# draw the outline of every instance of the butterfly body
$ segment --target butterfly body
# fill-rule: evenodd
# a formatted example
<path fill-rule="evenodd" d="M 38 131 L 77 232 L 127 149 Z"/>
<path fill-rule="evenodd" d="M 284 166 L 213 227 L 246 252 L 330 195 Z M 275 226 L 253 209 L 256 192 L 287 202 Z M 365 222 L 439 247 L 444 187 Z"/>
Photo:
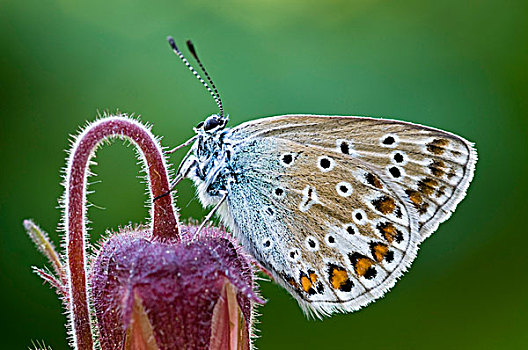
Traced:
<path fill-rule="evenodd" d="M 447 219 L 465 193 L 473 174 L 476 155 L 471 143 L 456 135 L 436 129 L 399 121 L 362 117 L 291 115 L 265 118 L 245 123 L 231 129 L 225 127 L 228 119 L 213 115 L 195 128 L 197 139 L 178 171 L 179 175 L 194 180 L 200 200 L 204 206 L 220 205 L 217 211 L 242 244 L 299 302 L 305 312 L 320 316 L 356 310 L 383 295 L 407 269 L 415 257 L 420 243 L 436 229 L 439 223 Z"/>

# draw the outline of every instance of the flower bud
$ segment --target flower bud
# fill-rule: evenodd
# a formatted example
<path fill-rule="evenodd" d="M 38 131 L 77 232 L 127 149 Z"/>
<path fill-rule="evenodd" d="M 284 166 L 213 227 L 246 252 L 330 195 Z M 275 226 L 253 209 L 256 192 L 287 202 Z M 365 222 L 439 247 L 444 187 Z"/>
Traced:
<path fill-rule="evenodd" d="M 128 348 L 169 349 L 249 349 L 252 302 L 263 302 L 253 291 L 253 273 L 249 259 L 237 248 L 226 232 L 214 227 L 207 227 L 195 240 L 185 239 L 176 243 L 168 243 L 151 240 L 148 231 L 136 230 L 126 231 L 112 237 L 104 243 L 93 267 L 92 288 L 93 304 L 101 337 L 100 341 L 103 349 L 120 349 L 124 341 Z M 187 237 L 193 237 L 197 226 L 182 226 L 182 233 Z"/>
<path fill-rule="evenodd" d="M 88 126 L 76 139 L 71 150 L 66 171 L 62 221 L 65 233 L 65 256 L 58 254 L 46 233 L 30 220 L 25 220 L 24 225 L 31 238 L 52 265 L 51 269 L 35 269 L 36 273 L 57 290 L 65 304 L 72 347 L 76 349 L 92 349 L 99 346 L 103 349 L 249 349 L 253 304 L 264 302 L 255 292 L 254 274 L 250 260 L 223 229 L 205 226 L 198 232 L 198 226 L 180 225 L 169 189 L 170 182 L 164 155 L 161 147 L 148 128 L 135 120 L 121 115 L 103 118 Z M 126 139 L 137 147 L 139 157 L 147 174 L 150 198 L 156 198 L 151 207 L 149 225 L 123 229 L 107 238 L 92 260 L 87 257 L 86 186 L 90 163 L 98 146 L 111 137 Z"/>

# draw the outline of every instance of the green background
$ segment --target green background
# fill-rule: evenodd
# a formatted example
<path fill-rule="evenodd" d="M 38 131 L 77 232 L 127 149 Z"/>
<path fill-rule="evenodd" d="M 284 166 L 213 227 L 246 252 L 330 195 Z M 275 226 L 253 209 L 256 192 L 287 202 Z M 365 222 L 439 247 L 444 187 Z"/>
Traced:
<path fill-rule="evenodd" d="M 191 37 L 220 89 L 233 125 L 258 117 L 288 113 L 306 113 L 387 116 L 450 130 L 475 142 L 480 156 L 474 181 L 452 218 L 424 243 L 412 268 L 384 298 L 356 313 L 315 321 L 306 319 L 291 296 L 271 282 L 261 282 L 262 293 L 269 301 L 260 311 L 258 349 L 391 349 L 523 349 L 528 342 L 527 224 L 528 5 L 526 1 L 403 1 L 343 0 L 321 1 L 280 0 L 176 1 L 12 1 L 0 0 L 0 159 L 1 163 L 0 234 L 1 348 L 26 349 L 33 340 L 43 340 L 57 350 L 66 348 L 63 310 L 54 293 L 31 273 L 30 266 L 44 264 L 22 228 L 22 219 L 32 217 L 58 242 L 60 175 L 71 134 L 104 110 L 135 113 L 154 125 L 153 132 L 163 136 L 163 145 L 174 146 L 193 136 L 192 127 L 216 110 L 213 100 L 171 52 L 165 38 L 172 34 L 180 44 Z M 132 149 L 117 144 L 99 150 L 95 176 L 89 200 L 97 206 L 89 210 L 93 240 L 107 228 L 145 220 L 145 187 L 137 178 L 138 170 Z M 184 182 L 178 190 L 182 218 L 204 216 L 190 182 Z M 184 151 L 170 157 L 176 165 Z"/>

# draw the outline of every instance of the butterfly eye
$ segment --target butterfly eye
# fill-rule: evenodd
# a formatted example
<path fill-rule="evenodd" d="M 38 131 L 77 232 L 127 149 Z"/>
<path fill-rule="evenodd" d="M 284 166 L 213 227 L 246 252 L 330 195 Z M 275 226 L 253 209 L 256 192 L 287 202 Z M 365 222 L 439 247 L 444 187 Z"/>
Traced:
<path fill-rule="evenodd" d="M 223 121 L 215 115 L 213 115 L 206 120 L 203 126 L 203 130 L 206 131 L 212 130 L 213 129 L 223 124 Z"/>

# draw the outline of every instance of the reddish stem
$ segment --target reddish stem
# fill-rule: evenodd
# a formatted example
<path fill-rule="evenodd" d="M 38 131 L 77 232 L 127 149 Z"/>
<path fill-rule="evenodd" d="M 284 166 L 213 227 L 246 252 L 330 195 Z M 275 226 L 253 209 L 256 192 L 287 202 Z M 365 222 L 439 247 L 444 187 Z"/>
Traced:
<path fill-rule="evenodd" d="M 76 349 L 93 349 L 93 343 L 87 299 L 85 239 L 86 186 L 89 161 L 92 157 L 97 146 L 106 139 L 115 137 L 126 138 L 133 142 L 141 151 L 148 170 L 149 184 L 152 198 L 167 192 L 169 188 L 168 176 L 162 152 L 156 140 L 147 128 L 134 120 L 122 117 L 109 117 L 101 120 L 91 125 L 79 136 L 71 154 L 67 171 L 65 207 L 65 226 L 67 230 L 67 261 L 69 269 L 69 276 L 70 306 L 69 315 L 73 329 L 73 341 Z M 151 212 L 152 218 L 152 232 L 153 238 L 161 240 L 179 240 L 179 232 L 178 221 L 172 203 L 172 196 L 168 195 L 155 201 Z"/>

